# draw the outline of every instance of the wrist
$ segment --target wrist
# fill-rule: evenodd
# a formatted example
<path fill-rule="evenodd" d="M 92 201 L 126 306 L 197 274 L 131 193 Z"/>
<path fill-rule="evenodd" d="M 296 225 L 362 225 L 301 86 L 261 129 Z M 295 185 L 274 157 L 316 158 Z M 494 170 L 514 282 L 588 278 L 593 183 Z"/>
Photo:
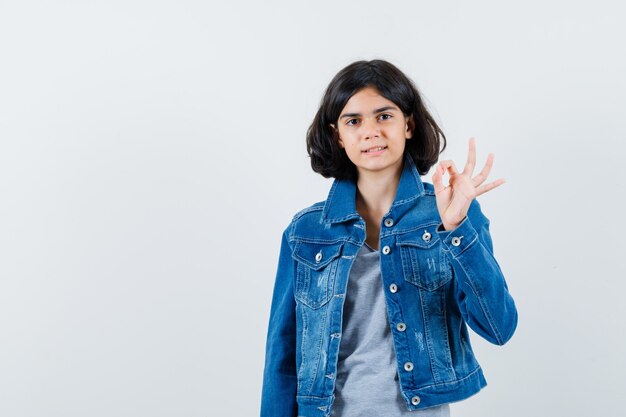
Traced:
<path fill-rule="evenodd" d="M 442 225 L 445 231 L 450 231 L 456 229 L 460 223 L 461 222 L 454 224 L 443 222 L 442 222 Z"/>

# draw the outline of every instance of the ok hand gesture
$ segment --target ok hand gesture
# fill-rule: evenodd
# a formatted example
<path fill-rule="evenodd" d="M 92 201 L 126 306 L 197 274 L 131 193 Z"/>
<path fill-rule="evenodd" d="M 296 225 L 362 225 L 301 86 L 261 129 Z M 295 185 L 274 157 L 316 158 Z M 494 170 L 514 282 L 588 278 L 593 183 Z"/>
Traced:
<path fill-rule="evenodd" d="M 440 161 L 432 177 L 436 198 L 436 202 L 443 225 L 446 230 L 451 230 L 457 227 L 465 217 L 472 201 L 476 197 L 499 186 L 506 181 L 502 178 L 487 184 L 481 185 L 486 179 L 493 165 L 494 154 L 490 152 L 484 167 L 480 173 L 473 178 L 471 177 L 475 166 L 476 156 L 475 138 L 469 138 L 469 152 L 466 165 L 461 173 L 458 172 L 453 161 L 449 160 Z M 443 175 L 446 169 L 450 176 L 448 186 L 444 186 L 442 182 Z"/>

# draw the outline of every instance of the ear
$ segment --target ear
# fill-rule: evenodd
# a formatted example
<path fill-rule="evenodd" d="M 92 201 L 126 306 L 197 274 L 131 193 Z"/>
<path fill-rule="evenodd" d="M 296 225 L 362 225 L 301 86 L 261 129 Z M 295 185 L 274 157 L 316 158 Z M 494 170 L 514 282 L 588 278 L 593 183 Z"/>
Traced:
<path fill-rule="evenodd" d="M 331 123 L 332 124 L 329 124 L 332 130 L 332 133 L 333 137 L 337 142 L 341 148 L 344 148 L 344 146 L 343 142 L 340 137 L 337 129 L 335 125 Z"/>
<path fill-rule="evenodd" d="M 411 114 L 406 120 L 405 138 L 407 139 L 407 140 L 412 138 L 415 127 L 415 124 L 413 114 Z"/>

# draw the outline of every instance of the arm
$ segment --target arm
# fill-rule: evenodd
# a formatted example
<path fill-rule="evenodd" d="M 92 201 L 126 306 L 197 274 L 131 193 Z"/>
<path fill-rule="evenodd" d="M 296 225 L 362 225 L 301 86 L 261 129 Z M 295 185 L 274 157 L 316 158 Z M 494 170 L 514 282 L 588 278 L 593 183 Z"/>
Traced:
<path fill-rule="evenodd" d="M 503 345 L 512 337 L 517 325 L 518 316 L 514 301 L 508 291 L 508 287 L 499 265 L 493 255 L 492 240 L 489 231 L 489 221 L 481 211 L 479 202 L 474 198 L 470 205 L 467 215 L 455 229 L 446 231 L 441 223 L 438 227 L 437 232 L 444 245 L 444 251 L 451 261 L 455 275 L 456 298 L 463 318 L 474 331 L 490 342 L 499 345 Z"/>
<path fill-rule="evenodd" d="M 296 354 L 296 324 L 294 290 L 295 262 L 292 257 L 287 237 L 289 227 L 283 233 L 270 313 L 266 345 L 266 351 L 261 404 L 261 417 L 295 417 L 297 413 L 296 395 L 297 385 Z"/>

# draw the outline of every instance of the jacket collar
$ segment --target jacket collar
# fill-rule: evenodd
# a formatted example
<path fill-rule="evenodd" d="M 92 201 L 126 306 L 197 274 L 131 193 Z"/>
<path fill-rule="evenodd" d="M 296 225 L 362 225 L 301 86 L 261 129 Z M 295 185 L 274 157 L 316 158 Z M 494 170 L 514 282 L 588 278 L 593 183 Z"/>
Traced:
<path fill-rule="evenodd" d="M 324 223 L 335 223 L 345 221 L 354 218 L 359 218 L 360 216 L 356 209 L 355 201 L 356 199 L 356 184 L 353 180 L 335 179 L 331 187 L 323 208 L 321 222 Z M 395 207 L 406 203 L 424 195 L 424 186 L 421 180 L 419 172 L 414 162 L 408 153 L 405 153 L 403 166 L 401 176 L 396 194 L 390 210 Z"/>

